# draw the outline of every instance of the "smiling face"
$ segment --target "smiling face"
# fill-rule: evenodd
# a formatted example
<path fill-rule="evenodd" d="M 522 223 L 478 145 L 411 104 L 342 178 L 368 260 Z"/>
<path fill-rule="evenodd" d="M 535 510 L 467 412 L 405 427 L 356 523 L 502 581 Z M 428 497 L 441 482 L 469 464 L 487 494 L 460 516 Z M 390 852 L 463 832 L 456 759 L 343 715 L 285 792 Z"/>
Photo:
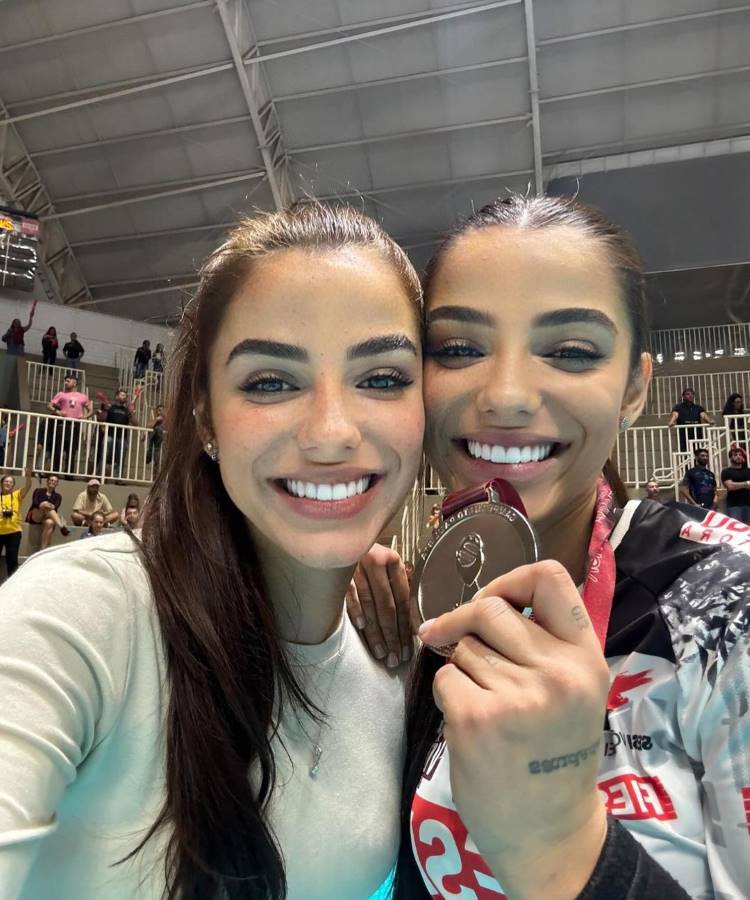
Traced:
<path fill-rule="evenodd" d="M 53 493 L 56 489 L 59 483 L 58 476 L 54 475 L 49 475 L 46 481 L 47 489 L 48 493 Z"/>
<path fill-rule="evenodd" d="M 619 420 L 624 414 L 635 420 L 642 404 L 650 370 L 646 356 L 642 377 L 630 377 L 631 330 L 615 272 L 603 248 L 565 225 L 537 230 L 491 227 L 465 233 L 444 253 L 426 301 L 428 327 L 425 375 L 428 457 L 446 483 L 454 490 L 500 476 L 518 489 L 531 520 L 548 527 L 578 505 L 589 500 L 617 436 Z"/>
<path fill-rule="evenodd" d="M 209 356 L 210 430 L 219 449 L 221 478 L 229 495 L 246 519 L 260 552 L 287 556 L 314 568 L 339 568 L 356 563 L 399 507 L 416 476 L 421 454 L 424 421 L 421 388 L 421 355 L 416 311 L 396 270 L 373 251 L 357 248 L 309 252 L 299 249 L 280 250 L 258 261 L 226 312 Z"/>
<path fill-rule="evenodd" d="M 0 482 L 0 490 L 4 493 L 11 493 L 15 486 L 15 479 L 11 476 L 4 476 Z"/>

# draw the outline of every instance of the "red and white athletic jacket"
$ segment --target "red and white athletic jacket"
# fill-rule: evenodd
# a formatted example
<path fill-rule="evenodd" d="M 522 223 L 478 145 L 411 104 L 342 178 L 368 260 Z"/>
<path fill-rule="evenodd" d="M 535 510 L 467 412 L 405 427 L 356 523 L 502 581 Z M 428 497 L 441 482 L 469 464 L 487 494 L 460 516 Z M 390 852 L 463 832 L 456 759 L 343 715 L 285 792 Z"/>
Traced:
<path fill-rule="evenodd" d="M 617 578 L 605 649 L 611 680 L 598 785 L 607 809 L 694 900 L 745 900 L 750 897 L 750 527 L 719 513 L 682 505 L 665 506 L 651 500 L 627 504 L 609 540 L 615 549 Z M 440 740 L 432 749 L 411 810 L 412 848 L 431 897 L 457 900 L 501 900 L 505 895 L 476 850 L 453 805 L 450 788 L 448 751 Z"/>

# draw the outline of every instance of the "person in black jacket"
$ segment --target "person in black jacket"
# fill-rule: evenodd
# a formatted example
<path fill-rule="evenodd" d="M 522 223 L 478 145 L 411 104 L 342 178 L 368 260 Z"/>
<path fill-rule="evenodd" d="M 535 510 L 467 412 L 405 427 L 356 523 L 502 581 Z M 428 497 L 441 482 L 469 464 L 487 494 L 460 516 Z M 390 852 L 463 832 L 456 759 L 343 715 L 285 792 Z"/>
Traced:
<path fill-rule="evenodd" d="M 409 702 L 401 851 L 394 892 L 396 900 L 521 897 L 654 900 L 661 898 L 745 897 L 750 880 L 747 809 L 750 802 L 749 623 L 750 527 L 712 510 L 642 501 L 630 503 L 607 457 L 617 435 L 641 413 L 650 374 L 644 318 L 645 293 L 639 260 L 627 236 L 595 211 L 567 198 L 513 196 L 490 204 L 465 221 L 435 254 L 425 274 L 426 349 L 425 356 L 426 446 L 428 460 L 450 491 L 464 490 L 497 477 L 515 486 L 540 539 L 542 562 L 513 570 L 483 588 L 473 601 L 419 627 L 422 643 Z M 371 645 L 409 642 L 402 612 L 407 604 L 396 553 L 375 546 L 356 573 L 348 609 Z M 453 647 L 448 663 L 427 647 Z"/>

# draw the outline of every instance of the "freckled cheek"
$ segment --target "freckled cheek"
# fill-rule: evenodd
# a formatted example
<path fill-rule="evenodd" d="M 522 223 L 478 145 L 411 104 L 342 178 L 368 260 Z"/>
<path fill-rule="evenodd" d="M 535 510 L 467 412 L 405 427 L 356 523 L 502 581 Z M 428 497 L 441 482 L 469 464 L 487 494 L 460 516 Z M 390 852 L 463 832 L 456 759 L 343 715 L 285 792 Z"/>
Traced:
<path fill-rule="evenodd" d="M 221 454 L 224 459 L 238 455 L 247 458 L 260 456 L 266 448 L 282 435 L 289 432 L 288 416 L 279 415 L 279 407 L 247 404 L 228 404 L 223 407 L 221 415 L 214 415 L 214 425 Z"/>

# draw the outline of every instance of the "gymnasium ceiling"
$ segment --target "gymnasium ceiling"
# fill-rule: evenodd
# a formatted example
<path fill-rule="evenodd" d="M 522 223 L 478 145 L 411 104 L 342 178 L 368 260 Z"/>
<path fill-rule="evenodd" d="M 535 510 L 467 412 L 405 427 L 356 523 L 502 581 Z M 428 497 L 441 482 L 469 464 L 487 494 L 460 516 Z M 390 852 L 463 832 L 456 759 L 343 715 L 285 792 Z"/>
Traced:
<path fill-rule="evenodd" d="M 0 198 L 37 212 L 45 223 L 44 288 L 52 299 L 131 318 L 162 321 L 174 315 L 192 286 L 201 260 L 240 213 L 276 205 L 307 194 L 355 203 L 382 222 L 422 266 L 440 235 L 455 219 L 507 189 L 525 192 L 542 182 L 552 191 L 590 193 L 612 216 L 628 222 L 626 179 L 647 172 L 658 181 L 669 171 L 676 185 L 664 218 L 647 196 L 634 213 L 657 227 L 642 237 L 641 247 L 649 269 L 662 325 L 705 316 L 707 292 L 721 305 L 707 320 L 745 316 L 749 256 L 741 250 L 704 256 L 701 232 L 692 231 L 696 248 L 672 265 L 671 222 L 685 220 L 678 197 L 691 183 L 685 161 L 697 161 L 720 175 L 735 166 L 712 200 L 750 209 L 750 4 L 705 0 L 272 0 L 0 0 Z"/>

